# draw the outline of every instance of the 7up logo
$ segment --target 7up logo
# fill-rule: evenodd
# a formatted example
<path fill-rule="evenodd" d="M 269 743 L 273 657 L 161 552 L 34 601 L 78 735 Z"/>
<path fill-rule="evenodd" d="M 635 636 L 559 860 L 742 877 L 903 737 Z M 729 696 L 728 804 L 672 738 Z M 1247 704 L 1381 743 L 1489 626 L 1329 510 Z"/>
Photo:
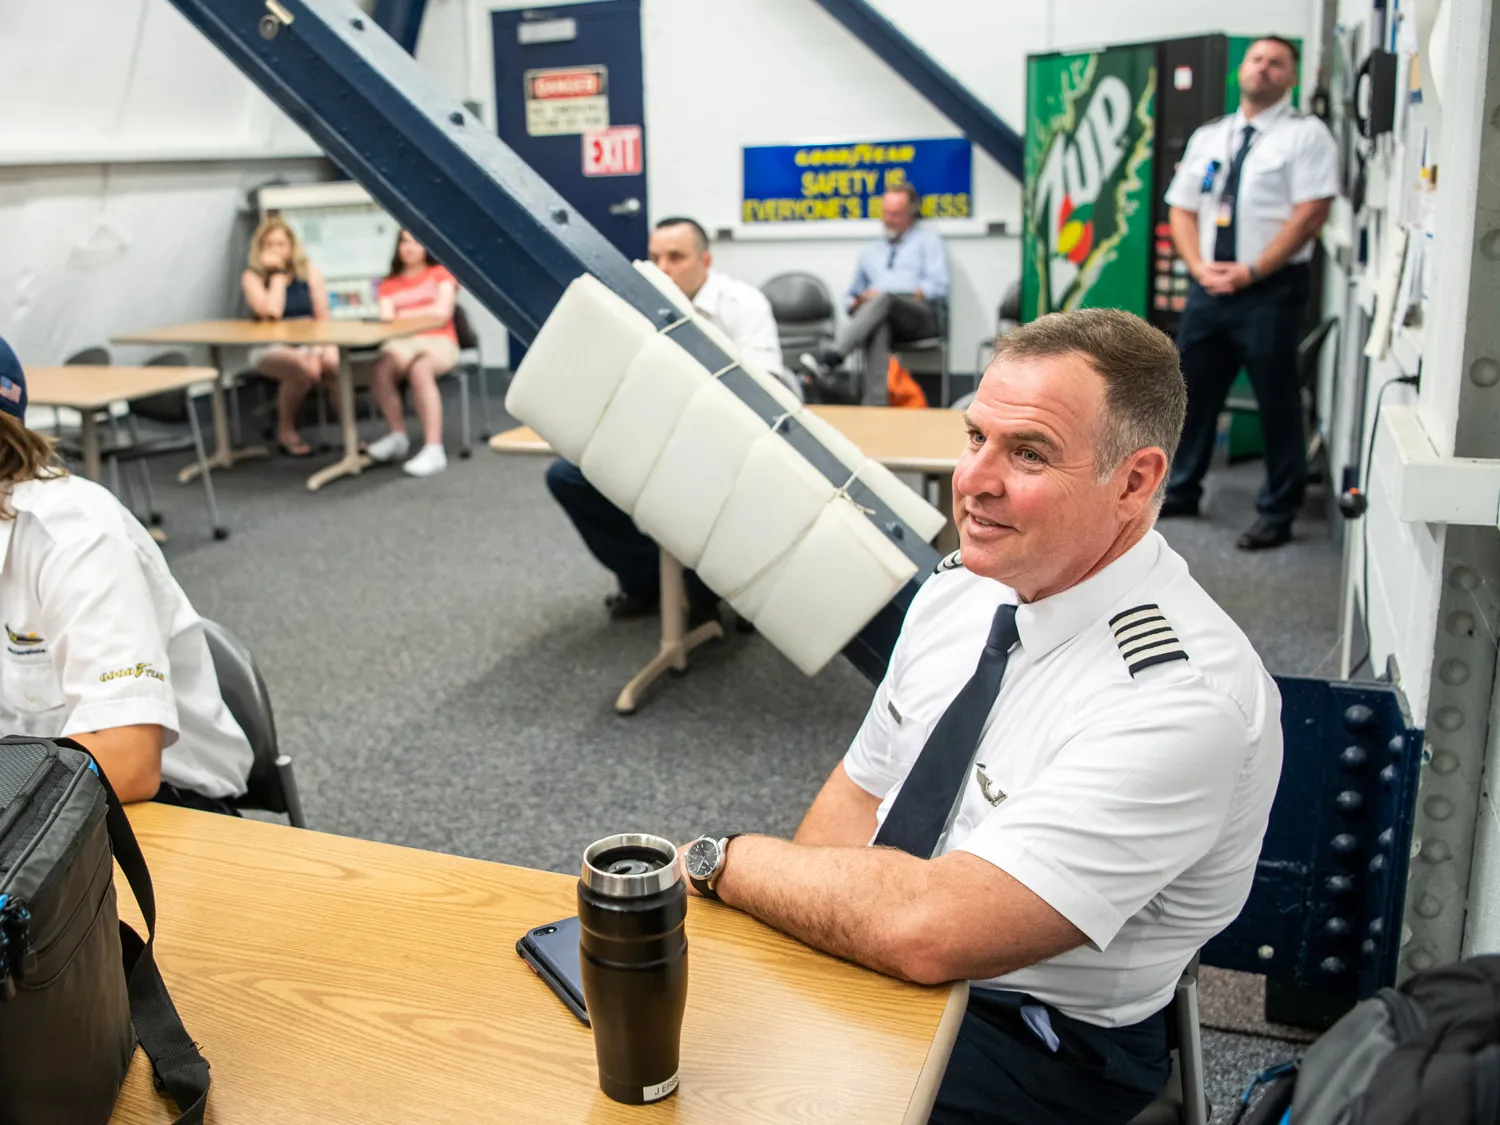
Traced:
<path fill-rule="evenodd" d="M 1110 57 L 1097 55 L 1088 65 L 1077 88 L 1064 94 L 1064 113 L 1053 121 L 1053 131 L 1033 186 L 1029 220 L 1035 235 L 1036 266 L 1048 304 L 1046 312 L 1078 307 L 1103 270 L 1113 258 L 1113 249 L 1126 234 L 1130 217 L 1139 209 L 1146 186 L 1138 172 L 1150 156 L 1152 133 L 1150 105 L 1155 83 L 1154 67 L 1150 67 L 1139 99 L 1121 76 L 1113 74 L 1098 76 L 1099 65 Z"/>

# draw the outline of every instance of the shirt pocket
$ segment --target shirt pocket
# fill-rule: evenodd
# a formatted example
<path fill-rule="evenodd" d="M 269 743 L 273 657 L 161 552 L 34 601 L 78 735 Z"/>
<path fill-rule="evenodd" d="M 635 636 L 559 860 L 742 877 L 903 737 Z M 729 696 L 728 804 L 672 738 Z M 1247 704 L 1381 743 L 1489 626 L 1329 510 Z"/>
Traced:
<path fill-rule="evenodd" d="M 1285 154 L 1264 154 L 1254 163 L 1253 175 L 1249 176 L 1248 193 L 1250 200 L 1259 205 L 1273 208 L 1286 206 L 1290 197 L 1289 165 Z"/>
<path fill-rule="evenodd" d="M 893 694 L 888 700 L 889 719 L 891 723 L 886 772 L 892 783 L 880 807 L 880 818 L 883 824 L 884 817 L 899 793 L 902 785 L 917 761 L 936 722 L 936 718 L 925 720 L 917 714 L 909 712 Z"/>
<path fill-rule="evenodd" d="M 3 688 L 6 704 L 20 715 L 24 724 L 30 726 L 42 719 L 52 718 L 56 712 L 59 716 L 67 701 L 49 653 L 18 655 L 7 652 L 0 663 L 0 672 L 3 676 Z M 40 734 L 42 730 L 32 729 L 25 733 Z"/>

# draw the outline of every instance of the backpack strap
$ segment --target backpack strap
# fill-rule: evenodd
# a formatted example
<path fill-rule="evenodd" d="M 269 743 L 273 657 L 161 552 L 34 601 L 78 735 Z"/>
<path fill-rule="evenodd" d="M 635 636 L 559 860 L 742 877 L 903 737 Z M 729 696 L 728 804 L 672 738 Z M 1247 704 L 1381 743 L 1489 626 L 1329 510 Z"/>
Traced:
<path fill-rule="evenodd" d="M 145 861 L 125 811 L 101 768 L 95 770 L 107 796 L 106 824 L 114 855 L 138 903 L 149 934 L 145 941 L 123 920 L 119 925 L 132 1021 L 137 1038 L 151 1062 L 156 1089 L 170 1097 L 180 1110 L 175 1125 L 202 1125 L 210 1082 L 209 1066 L 185 1028 L 154 961 L 153 948 L 156 914 L 153 886 Z M 75 741 L 58 739 L 76 749 L 85 750 Z"/>

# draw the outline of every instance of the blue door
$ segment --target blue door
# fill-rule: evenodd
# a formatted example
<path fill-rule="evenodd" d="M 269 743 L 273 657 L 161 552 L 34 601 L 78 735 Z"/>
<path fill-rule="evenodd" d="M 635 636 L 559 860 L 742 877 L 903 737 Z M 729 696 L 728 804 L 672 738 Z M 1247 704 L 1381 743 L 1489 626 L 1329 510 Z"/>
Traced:
<path fill-rule="evenodd" d="M 639 0 L 597 0 L 593 2 L 526 10 L 497 11 L 492 14 L 496 118 L 499 137 L 557 190 L 600 232 L 632 260 L 646 257 L 648 237 L 644 142 L 644 112 Z"/>
<path fill-rule="evenodd" d="M 630 259 L 645 259 L 649 237 L 645 171 L 643 78 L 639 0 L 599 0 L 538 9 L 497 11 L 492 14 L 496 119 L 498 136 L 575 207 L 589 222 Z M 514 370 L 526 349 L 513 335 L 510 341 L 510 364 Z"/>

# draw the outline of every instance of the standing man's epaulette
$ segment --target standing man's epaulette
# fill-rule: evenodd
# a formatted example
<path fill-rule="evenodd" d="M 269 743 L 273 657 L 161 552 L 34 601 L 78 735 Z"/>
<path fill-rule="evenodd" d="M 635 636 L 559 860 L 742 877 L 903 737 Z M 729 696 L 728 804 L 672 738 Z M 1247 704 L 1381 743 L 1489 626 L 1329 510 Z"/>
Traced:
<path fill-rule="evenodd" d="M 933 573 L 934 574 L 957 569 L 962 569 L 964 565 L 962 559 L 961 550 L 953 552 L 944 558 L 935 566 Z"/>

